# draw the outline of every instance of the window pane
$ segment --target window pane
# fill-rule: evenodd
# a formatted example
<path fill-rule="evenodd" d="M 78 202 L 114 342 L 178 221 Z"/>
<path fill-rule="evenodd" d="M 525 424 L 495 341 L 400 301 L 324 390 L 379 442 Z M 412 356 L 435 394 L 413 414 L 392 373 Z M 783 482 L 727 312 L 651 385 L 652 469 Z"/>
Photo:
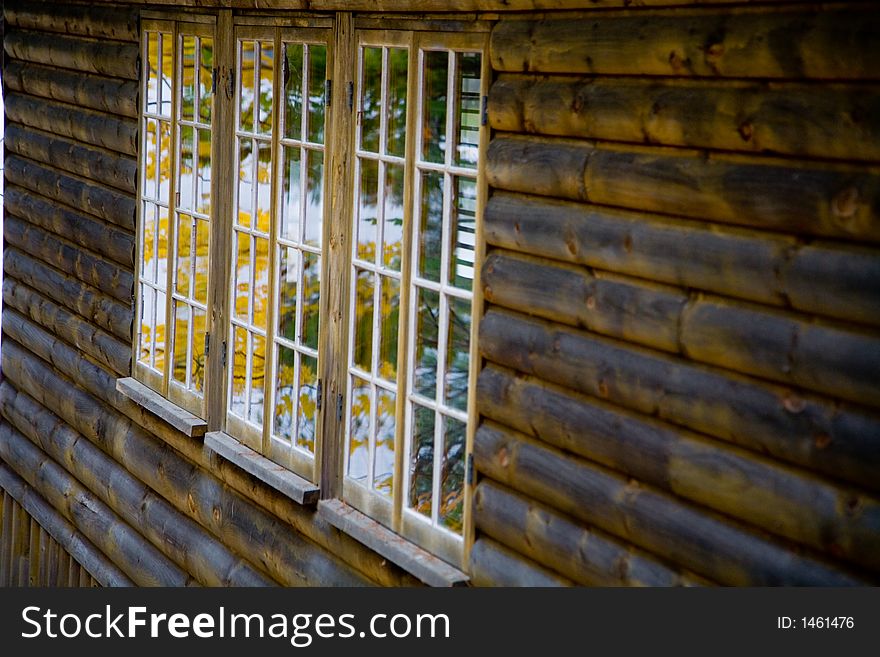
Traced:
<path fill-rule="evenodd" d="M 147 36 L 146 63 L 147 74 L 146 97 L 146 112 L 151 113 L 158 113 L 159 67 L 159 54 L 158 33 L 148 31 Z"/>
<path fill-rule="evenodd" d="M 404 166 L 394 164 L 385 164 L 385 171 L 386 178 L 384 193 L 383 242 L 383 263 L 386 267 L 400 272 L 401 262 L 404 215 Z"/>
<path fill-rule="evenodd" d="M 386 152 L 391 155 L 403 157 L 405 154 L 407 105 L 408 63 L 408 51 L 404 49 L 392 48 L 388 54 L 389 59 L 386 140 Z"/>
<path fill-rule="evenodd" d="M 230 409 L 233 414 L 243 418 L 245 414 L 247 378 L 248 334 L 246 330 L 240 327 L 234 327 L 233 336 L 232 379 L 230 398 Z"/>
<path fill-rule="evenodd" d="M 170 183 L 172 176 L 171 125 L 168 121 L 159 121 L 159 199 L 167 202 L 170 197 Z"/>
<path fill-rule="evenodd" d="M 359 201 L 357 230 L 358 236 L 357 258 L 372 263 L 375 259 L 377 236 L 377 224 L 378 172 L 379 168 L 378 161 L 362 159 L 359 161 L 360 167 Z"/>
<path fill-rule="evenodd" d="M 416 341 L 413 388 L 416 392 L 430 399 L 434 399 L 436 392 L 437 356 L 438 333 L 440 312 L 440 302 L 438 293 L 417 287 L 417 312 Z"/>
<path fill-rule="evenodd" d="M 187 381 L 187 370 L 189 331 L 190 309 L 188 305 L 179 301 L 174 301 L 174 319 L 175 317 L 173 342 L 174 346 L 173 379 L 186 385 Z"/>
<path fill-rule="evenodd" d="M 176 292 L 182 296 L 191 297 L 190 285 L 191 281 L 191 253 L 193 233 L 192 228 L 192 219 L 189 215 L 179 214 L 178 219 L 177 242 L 176 275 Z"/>
<path fill-rule="evenodd" d="M 306 220 L 304 240 L 306 244 L 313 246 L 320 246 L 323 220 L 323 181 L 324 165 L 322 152 L 307 150 L 308 166 Z"/>
<path fill-rule="evenodd" d="M 141 309 L 139 339 L 139 352 L 138 361 L 149 367 L 153 367 L 153 346 L 152 342 L 153 338 L 153 322 L 155 306 L 155 291 L 151 287 L 141 284 Z"/>
<path fill-rule="evenodd" d="M 284 137 L 300 140 L 302 131 L 302 111 L 303 93 L 302 89 L 303 77 L 303 46 L 299 44 L 286 43 L 284 46 L 287 63 L 285 86 L 285 100 Z"/>
<path fill-rule="evenodd" d="M 158 190 L 158 128 L 157 121 L 153 119 L 145 119 L 145 139 L 144 146 L 145 160 L 144 173 L 143 198 L 157 199 Z"/>
<path fill-rule="evenodd" d="M 193 337 L 191 371 L 191 388 L 197 392 L 202 393 L 204 389 L 204 379 L 206 368 L 205 345 L 206 321 L 206 316 L 205 311 L 198 308 L 192 307 L 192 319 L 193 325 L 192 329 Z"/>
<path fill-rule="evenodd" d="M 414 404 L 412 422 L 412 447 L 409 470 L 410 482 L 408 502 L 410 507 L 428 517 L 432 515 L 435 413 L 430 409 Z"/>
<path fill-rule="evenodd" d="M 366 47 L 362 51 L 362 85 L 360 146 L 362 150 L 373 152 L 379 152 L 380 111 L 382 107 L 381 86 L 382 58 L 382 48 Z"/>
<path fill-rule="evenodd" d="M 173 52 L 173 40 L 171 34 L 161 33 L 161 40 L 162 57 L 161 68 L 160 101 L 161 108 L 160 112 L 162 116 L 171 118 L 172 98 L 172 77 L 174 69 Z"/>
<path fill-rule="evenodd" d="M 302 323 L 300 339 L 302 344 L 316 350 L 318 346 L 319 316 L 320 288 L 320 256 L 307 252 L 303 252 L 303 276 L 302 299 L 303 306 L 302 315 Z"/>
<path fill-rule="evenodd" d="M 349 477 L 360 482 L 365 482 L 368 473 L 369 462 L 370 414 L 371 405 L 370 390 L 370 384 L 362 379 L 353 376 L 352 381 L 350 430 L 349 435 L 349 448 L 347 473 Z"/>
<path fill-rule="evenodd" d="M 269 233 L 271 205 L 271 141 L 256 140 L 258 152 L 257 173 L 257 212 L 255 229 L 265 233 Z"/>
<path fill-rule="evenodd" d="M 194 110 L 196 91 L 195 81 L 196 63 L 196 40 L 194 36 L 185 35 L 181 37 L 182 54 L 181 52 L 182 64 L 181 97 L 181 118 L 190 121 L 194 120 Z"/>
<path fill-rule="evenodd" d="M 299 277 L 299 250 L 291 247 L 281 247 L 280 251 L 279 274 L 279 297 L 280 301 L 278 314 L 279 318 L 278 335 L 292 342 L 296 342 L 296 318 L 297 292 Z"/>
<path fill-rule="evenodd" d="M 450 260 L 448 271 L 450 283 L 456 287 L 470 291 L 473 286 L 476 232 L 477 185 L 474 179 L 455 177 L 453 187 L 454 197 L 452 219 L 449 233 L 451 241 Z"/>
<path fill-rule="evenodd" d="M 296 367 L 296 355 L 294 350 L 279 345 L 276 352 L 277 356 L 275 393 L 274 434 L 287 440 L 291 440 L 295 428 L 296 406 L 296 385 L 295 381 Z"/>
<path fill-rule="evenodd" d="M 258 128 L 261 133 L 268 134 L 272 133 L 273 97 L 274 55 L 274 45 L 270 42 L 260 42 L 260 57 L 259 68 L 260 72 L 259 93 L 259 123 Z"/>
<path fill-rule="evenodd" d="M 297 446 L 313 454 L 315 449 L 315 443 L 317 416 L 317 359 L 303 354 L 300 359 L 299 405 L 298 420 Z"/>
<path fill-rule="evenodd" d="M 430 280 L 439 282 L 441 269 L 444 177 L 443 173 L 426 172 L 421 175 L 421 187 L 420 191 L 421 199 L 419 229 L 419 253 L 418 272 L 420 276 Z"/>
<path fill-rule="evenodd" d="M 169 246 L 170 222 L 168 207 L 158 206 L 158 231 L 155 236 L 156 280 L 157 284 L 164 290 L 167 284 Z"/>
<path fill-rule="evenodd" d="M 200 53 L 199 112 L 200 120 L 206 124 L 211 124 L 213 93 L 213 42 L 211 38 L 200 38 Z"/>
<path fill-rule="evenodd" d="M 245 137 L 239 139 L 239 178 L 237 203 L 238 201 L 238 224 L 247 227 L 251 227 L 253 208 L 252 194 L 254 182 L 254 171 L 253 142 L 251 138 Z"/>
<path fill-rule="evenodd" d="M 263 336 L 252 334 L 251 357 L 251 372 L 248 386 L 250 395 L 248 419 L 255 424 L 262 425 L 263 417 L 263 407 L 264 387 L 266 342 Z"/>
<path fill-rule="evenodd" d="M 156 224 L 156 205 L 147 202 L 143 204 L 143 209 L 141 221 L 142 238 L 140 247 L 141 255 L 141 277 L 146 280 L 156 284 L 156 252 L 155 243 L 157 227 Z"/>
<path fill-rule="evenodd" d="M 251 246 L 251 237 L 245 233 L 235 231 L 235 252 L 236 256 L 234 277 L 235 283 L 234 316 L 243 321 L 248 321 L 248 313 L 250 290 L 251 258 L 250 254 Z"/>
<path fill-rule="evenodd" d="M 164 292 L 156 291 L 156 317 L 154 329 L 154 366 L 157 371 L 164 372 L 165 367 L 166 341 L 166 305 L 167 297 Z"/>
<path fill-rule="evenodd" d="M 194 299 L 201 304 L 207 304 L 208 273 L 209 271 L 209 223 L 204 220 L 196 220 L 195 253 L 195 262 Z"/>
<path fill-rule="evenodd" d="M 424 56 L 424 76 L 423 105 L 424 109 L 422 131 L 423 136 L 422 159 L 429 162 L 441 163 L 445 162 L 447 143 L 446 127 L 447 117 L 449 54 L 444 51 L 425 51 Z"/>
<path fill-rule="evenodd" d="M 353 361 L 357 366 L 370 373 L 372 367 L 373 301 L 373 274 L 368 271 L 357 269 L 356 274 L 355 319 L 354 334 Z"/>
<path fill-rule="evenodd" d="M 397 353 L 399 322 L 400 290 L 400 280 L 380 275 L 381 285 L 381 301 L 379 348 L 379 367 L 378 376 L 393 383 L 396 379 L 397 365 Z"/>
<path fill-rule="evenodd" d="M 449 297 L 449 319 L 446 361 L 445 388 L 444 394 L 446 404 L 463 411 L 467 411 L 468 384 L 470 355 L 471 305 L 470 301 Z"/>
<path fill-rule="evenodd" d="M 452 418 L 444 417 L 444 443 L 440 471 L 440 485 L 439 518 L 440 524 L 458 534 L 462 533 L 463 498 L 465 467 L 466 424 Z"/>
<path fill-rule="evenodd" d="M 196 200 L 196 210 L 203 214 L 210 214 L 211 192 L 211 179 L 212 175 L 211 166 L 211 132 L 203 129 L 198 131 L 198 166 Z"/>
<path fill-rule="evenodd" d="M 240 63 L 239 86 L 240 91 L 239 124 L 241 130 L 250 132 L 254 131 L 254 109 L 255 41 L 241 41 L 240 46 Z"/>
<path fill-rule="evenodd" d="M 376 413 L 376 435 L 373 485 L 376 490 L 385 495 L 391 497 L 393 490 L 393 478 L 395 454 L 396 414 L 396 393 L 377 386 Z"/>
<path fill-rule="evenodd" d="M 284 147 L 284 167 L 282 175 L 283 188 L 281 198 L 281 220 L 280 237 L 297 242 L 300 240 L 299 230 L 300 214 L 301 180 L 300 147 Z"/>
<path fill-rule="evenodd" d="M 267 326 L 267 317 L 269 301 L 269 240 L 257 236 L 254 240 L 254 275 L 252 292 L 253 296 L 253 308 L 252 325 L 265 330 Z"/>
<path fill-rule="evenodd" d="M 186 126 L 180 126 L 180 159 L 178 185 L 179 199 L 178 208 L 190 210 L 194 209 L 193 200 L 193 177 L 195 161 L 194 160 L 194 139 L 193 128 Z"/>
<path fill-rule="evenodd" d="M 324 101 L 324 89 L 326 74 L 326 47 L 314 45 L 309 47 L 309 92 L 308 141 L 315 143 L 324 143 L 324 114 L 325 110 Z"/>
<path fill-rule="evenodd" d="M 477 166 L 479 150 L 479 133 L 481 113 L 481 53 L 457 53 L 458 78 L 456 82 L 458 95 L 456 113 L 456 164 L 473 168 Z"/>

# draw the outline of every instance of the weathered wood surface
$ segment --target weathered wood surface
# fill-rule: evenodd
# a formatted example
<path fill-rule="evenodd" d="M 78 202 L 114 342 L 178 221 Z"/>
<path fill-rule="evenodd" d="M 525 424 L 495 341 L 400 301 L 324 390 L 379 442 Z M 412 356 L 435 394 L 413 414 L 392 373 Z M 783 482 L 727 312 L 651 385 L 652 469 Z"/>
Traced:
<path fill-rule="evenodd" d="M 138 79 L 138 43 L 131 43 L 47 33 L 43 32 L 16 29 L 5 36 L 4 49 L 9 57 L 35 63 L 112 77 L 134 80 Z"/>
<path fill-rule="evenodd" d="M 33 194 L 21 187 L 9 184 L 4 191 L 5 209 L 7 213 L 15 215 L 81 246 L 108 257 L 129 269 L 134 268 L 134 235 L 115 226 L 70 209 L 58 203 Z"/>
<path fill-rule="evenodd" d="M 484 227 L 489 244 L 567 262 L 571 262 L 689 288 L 699 289 L 749 300 L 854 321 L 880 325 L 880 250 L 860 246 L 816 241 L 808 245 L 792 237 L 595 206 L 496 192 L 486 207 Z"/>
<path fill-rule="evenodd" d="M 117 378 L 115 387 L 117 391 L 160 418 L 185 435 L 191 438 L 204 436 L 207 428 L 206 421 L 176 405 L 132 377 Z"/>
<path fill-rule="evenodd" d="M 53 507 L 72 523 L 137 584 L 143 586 L 182 586 L 196 584 L 189 576 L 160 552 L 66 471 L 20 433 L 3 422 L 0 426 L 0 457 Z"/>
<path fill-rule="evenodd" d="M 91 37 L 130 41 L 138 41 L 138 11 L 133 7 L 104 7 L 59 3 L 35 3 L 22 0 L 13 0 L 4 4 L 3 14 L 8 26 L 16 28 L 87 36 Z"/>
<path fill-rule="evenodd" d="M 844 85 L 778 85 L 705 82 L 678 82 L 643 79 L 531 77 L 504 75 L 492 85 L 488 107 L 490 123 L 495 130 L 555 136 L 810 157 L 873 161 L 880 159 L 880 90 Z"/>
<path fill-rule="evenodd" d="M 613 337 L 678 354 L 689 359 L 801 387 L 862 404 L 880 407 L 880 333 L 833 325 L 822 325 L 803 315 L 794 315 L 720 298 L 681 291 L 627 278 L 604 279 L 605 274 L 528 256 L 497 251 L 486 260 L 483 271 L 484 294 L 488 300 L 505 307 Z"/>
<path fill-rule="evenodd" d="M 875 46 L 876 35 L 880 32 L 880 16 L 868 5 L 859 8 L 813 12 L 701 12 L 697 13 L 643 12 L 604 17 L 591 16 L 578 19 L 552 17 L 542 20 L 500 21 L 492 33 L 490 51 L 493 68 L 498 71 L 575 74 L 796 79 L 875 80 L 880 78 L 880 51 Z"/>
<path fill-rule="evenodd" d="M 117 153 L 93 147 L 58 137 L 50 133 L 31 129 L 15 124 L 6 126 L 6 145 L 9 151 L 33 160 L 51 163 L 61 169 L 114 187 L 134 195 L 137 190 L 137 163 L 133 158 L 121 156 Z"/>
<path fill-rule="evenodd" d="M 8 243 L 71 275 L 122 302 L 130 302 L 134 291 L 134 277 L 131 271 L 107 260 L 45 230 L 11 215 L 6 215 L 4 222 L 4 234 Z"/>
<path fill-rule="evenodd" d="M 95 325 L 110 332 L 118 338 L 129 342 L 132 338 L 133 310 L 130 304 L 123 304 L 75 278 L 39 261 L 14 248 L 7 248 L 4 253 L 4 272 L 78 314 Z"/>
<path fill-rule="evenodd" d="M 58 171 L 49 165 L 14 156 L 6 157 L 4 173 L 8 182 L 18 185 L 46 198 L 66 205 L 117 225 L 130 231 L 134 231 L 135 227 L 136 199 L 132 196 L 102 185 Z"/>
<path fill-rule="evenodd" d="M 271 9 L 330 11 L 387 12 L 426 12 L 475 11 L 506 12 L 537 10 L 575 10 L 589 8 L 595 9 L 628 8 L 635 4 L 630 0 L 536 0 L 130 0 L 137 5 L 168 5 L 206 8 Z M 668 7 L 698 5 L 728 4 L 731 0 L 639 0 L 637 6 L 661 6 Z M 803 0 L 741 0 L 740 5 L 755 2 L 768 4 L 799 2 Z M 118 1 L 114 0 L 94 0 L 93 4 Z M 837 3 L 843 0 L 830 0 Z"/>
<path fill-rule="evenodd" d="M 481 414 L 544 442 L 613 469 L 625 475 L 815 549 L 841 559 L 846 559 L 880 571 L 880 499 L 856 488 L 817 477 L 812 473 L 787 467 L 766 458 L 619 408 L 531 377 L 523 377 L 491 365 L 482 371 L 478 387 Z"/>
<path fill-rule="evenodd" d="M 572 581 L 539 565 L 531 560 L 488 538 L 482 536 L 475 543 L 471 551 L 469 564 L 472 575 L 472 584 L 478 586 L 554 587 L 569 587 L 575 585 Z"/>
<path fill-rule="evenodd" d="M 519 553 L 569 578 L 577 584 L 592 586 L 692 586 L 710 584 L 707 580 L 674 568 L 646 552 L 628 545 L 601 531 L 582 525 L 544 505 L 523 496 L 486 478 L 476 489 L 474 501 L 475 522 L 480 531 Z"/>
<path fill-rule="evenodd" d="M 879 484 L 876 474 L 880 465 L 880 416 L 863 408 L 847 405 L 681 359 L 510 312 L 491 310 L 483 319 L 480 332 L 480 351 L 489 360 L 622 406 L 738 444 L 749 449 L 876 490 Z"/>
<path fill-rule="evenodd" d="M 34 63 L 11 60 L 6 65 L 4 72 L 4 82 L 10 90 L 23 94 L 50 99 L 84 108 L 135 119 L 138 115 L 137 99 L 138 95 L 138 83 L 133 80 L 125 80 L 82 73 L 75 74 L 68 70 L 62 70 Z"/>
<path fill-rule="evenodd" d="M 599 466 L 568 455 L 536 442 L 517 432 L 484 422 L 476 433 L 474 451 L 476 468 L 491 478 L 522 493 L 719 583 L 730 585 L 849 585 L 867 582 L 837 566 L 795 551 L 790 546 L 753 532 L 730 520 L 696 507 Z"/>
<path fill-rule="evenodd" d="M 136 528 L 158 549 L 203 585 L 214 586 L 245 586 L 272 585 L 271 580 L 229 550 L 191 519 L 181 514 L 149 488 L 119 466 L 107 455 L 31 398 L 4 382 L 0 387 L 0 410 L 5 418 L 23 434 L 65 468 L 125 521 Z"/>
<path fill-rule="evenodd" d="M 743 160 L 730 155 L 702 155 L 678 149 L 614 146 L 513 135 L 496 137 L 488 149 L 486 172 L 490 185 L 504 190 L 676 215 L 807 235 L 864 239 L 873 242 L 880 241 L 880 178 L 876 173 L 862 169 L 836 168 L 829 165 L 783 163 L 752 159 Z"/>
<path fill-rule="evenodd" d="M 131 119 L 79 107 L 43 98 L 16 93 L 10 93 L 5 98 L 6 120 L 19 123 L 64 137 L 75 139 L 82 142 L 132 156 L 137 155 L 137 122 Z"/>
<path fill-rule="evenodd" d="M 131 350 L 129 345 L 45 297 L 34 290 L 12 278 L 6 277 L 3 283 L 3 304 L 9 308 L 13 308 L 23 315 L 72 345 L 120 375 L 126 374 L 130 371 L 131 359 Z"/>

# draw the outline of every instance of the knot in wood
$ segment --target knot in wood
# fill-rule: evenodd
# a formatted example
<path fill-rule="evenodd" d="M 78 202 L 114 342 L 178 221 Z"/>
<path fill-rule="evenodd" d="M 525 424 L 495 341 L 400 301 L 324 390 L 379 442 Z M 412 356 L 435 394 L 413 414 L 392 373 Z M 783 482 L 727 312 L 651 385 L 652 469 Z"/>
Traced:
<path fill-rule="evenodd" d="M 837 217 L 845 219 L 853 217 L 856 213 L 859 207 L 860 198 L 858 188 L 851 186 L 844 189 L 835 196 L 832 203 L 832 213 Z"/>

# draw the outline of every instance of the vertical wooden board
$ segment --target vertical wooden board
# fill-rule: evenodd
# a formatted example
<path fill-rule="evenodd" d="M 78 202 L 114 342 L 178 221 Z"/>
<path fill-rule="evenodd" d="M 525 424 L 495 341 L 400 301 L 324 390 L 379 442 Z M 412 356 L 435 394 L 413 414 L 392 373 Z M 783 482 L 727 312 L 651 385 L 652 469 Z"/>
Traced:
<path fill-rule="evenodd" d="M 13 499 L 11 495 L 2 489 L 2 517 L 0 517 L 0 586 L 5 587 L 10 585 L 10 573 L 9 568 L 11 545 L 11 531 L 12 509 Z"/>
<path fill-rule="evenodd" d="M 44 585 L 44 574 L 42 571 L 47 538 L 44 531 L 33 517 L 30 518 L 29 539 L 29 551 L 35 557 L 31 559 L 31 566 L 28 579 L 28 585 L 32 587 Z"/>

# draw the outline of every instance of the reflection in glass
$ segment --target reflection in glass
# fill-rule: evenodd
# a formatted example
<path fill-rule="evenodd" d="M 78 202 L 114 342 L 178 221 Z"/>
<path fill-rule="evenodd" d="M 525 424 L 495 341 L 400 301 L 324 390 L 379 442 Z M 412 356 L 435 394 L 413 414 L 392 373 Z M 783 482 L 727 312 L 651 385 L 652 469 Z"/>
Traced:
<path fill-rule="evenodd" d="M 373 485 L 376 490 L 390 497 L 393 491 L 394 452 L 396 428 L 396 393 L 377 386 L 376 391 L 376 422 L 375 455 Z"/>
<path fill-rule="evenodd" d="M 165 292 L 156 291 L 156 300 L 154 334 L 153 348 L 154 352 L 154 366 L 156 370 L 163 372 L 165 368 L 166 340 L 166 304 L 167 298 Z"/>
<path fill-rule="evenodd" d="M 196 41 L 194 36 L 185 35 L 181 37 L 182 53 L 181 110 L 181 118 L 190 121 L 194 120 L 194 107 L 196 99 L 195 74 L 196 67 L 195 63 L 196 57 Z"/>
<path fill-rule="evenodd" d="M 412 422 L 412 442 L 409 471 L 410 481 L 408 502 L 410 507 L 426 516 L 431 517 L 432 510 L 435 413 L 430 409 L 414 404 Z"/>
<path fill-rule="evenodd" d="M 365 482 L 369 467 L 369 443 L 371 430 L 370 417 L 371 402 L 369 383 L 352 375 L 351 397 L 348 465 L 347 469 L 349 477 L 359 482 Z"/>
<path fill-rule="evenodd" d="M 456 84 L 458 94 L 455 120 L 456 136 L 456 145 L 455 164 L 472 168 L 476 168 L 478 160 L 479 148 L 479 136 L 481 105 L 481 54 L 474 52 L 469 53 L 457 53 L 458 78 Z"/>
<path fill-rule="evenodd" d="M 155 284 L 156 282 L 156 264 L 155 241 L 157 229 L 156 222 L 156 206 L 148 202 L 143 203 L 142 221 L 141 262 L 141 278 Z"/>
<path fill-rule="evenodd" d="M 439 519 L 441 525 L 458 534 L 462 534 L 463 493 L 465 469 L 465 454 L 466 424 L 450 417 L 444 417 L 444 443 L 440 467 L 440 484 Z"/>
<path fill-rule="evenodd" d="M 293 350 L 279 345 L 276 352 L 277 356 L 275 393 L 274 434 L 287 440 L 291 440 L 295 427 L 296 389 L 295 375 L 296 371 L 296 354 Z"/>
<path fill-rule="evenodd" d="M 158 126 L 156 120 L 147 118 L 145 121 L 146 126 L 145 131 L 145 142 L 144 146 L 146 158 L 144 169 L 144 175 L 143 198 L 157 199 L 158 187 Z"/>
<path fill-rule="evenodd" d="M 315 449 L 315 443 L 317 416 L 317 359 L 306 355 L 300 355 L 300 375 L 298 400 L 299 402 L 297 442 L 297 446 L 313 454 Z"/>
<path fill-rule="evenodd" d="M 189 333 L 190 307 L 184 303 L 174 300 L 174 329 L 175 333 L 173 339 L 174 349 L 173 372 L 173 376 L 176 381 L 186 384 L 187 378 L 187 360 L 188 356 L 187 352 Z"/>
<path fill-rule="evenodd" d="M 429 280 L 439 282 L 440 278 L 442 251 L 442 239 L 444 174 L 434 172 L 423 172 L 421 176 L 420 194 L 421 198 L 419 228 L 418 271 L 419 275 Z"/>
<path fill-rule="evenodd" d="M 473 285 L 476 233 L 477 185 L 474 179 L 455 177 L 453 185 L 454 199 L 451 219 L 450 236 L 451 241 L 450 262 L 448 271 L 450 283 L 459 288 L 471 291 Z"/>
<path fill-rule="evenodd" d="M 204 310 L 192 307 L 192 319 L 193 323 L 192 332 L 193 343 L 192 350 L 191 373 L 190 372 L 191 384 L 191 388 L 200 393 L 204 390 L 204 378 L 206 369 L 205 350 L 206 315 Z"/>
<path fill-rule="evenodd" d="M 377 229 L 378 223 L 377 216 L 378 176 L 379 164 L 376 160 L 360 159 L 360 174 L 358 220 L 357 229 L 358 235 L 357 258 L 371 263 L 375 262 L 375 252 L 377 240 Z"/>
<path fill-rule="evenodd" d="M 158 38 L 158 33 L 148 31 L 147 36 L 146 65 L 147 77 L 146 112 L 156 114 L 158 110 L 159 66 L 160 64 L 158 53 L 159 49 Z"/>
<path fill-rule="evenodd" d="M 192 219 L 189 215 L 179 214 L 178 219 L 177 246 L 176 271 L 176 290 L 179 295 L 190 297 L 191 293 L 190 285 L 191 281 L 191 254 L 193 234 L 192 227 Z"/>
<path fill-rule="evenodd" d="M 156 280 L 157 284 L 164 288 L 167 280 L 169 249 L 169 234 L 171 229 L 169 215 L 169 208 L 162 206 L 158 206 L 158 230 L 155 241 L 156 267 L 157 275 Z"/>
<path fill-rule="evenodd" d="M 251 320 L 251 324 L 264 330 L 267 326 L 267 318 L 269 299 L 269 242 L 266 238 L 254 237 L 254 277 L 252 282 L 253 306 L 253 314 Z"/>
<path fill-rule="evenodd" d="M 208 270 L 209 272 L 209 223 L 205 220 L 196 220 L 195 251 L 195 288 L 193 297 L 198 303 L 207 304 Z"/>
<path fill-rule="evenodd" d="M 353 354 L 353 361 L 357 366 L 366 371 L 371 371 L 372 353 L 373 311 L 373 274 L 368 271 L 357 269 L 356 275 L 355 318 Z"/>
<path fill-rule="evenodd" d="M 259 133 L 270 134 L 272 130 L 273 92 L 274 60 L 274 45 L 270 42 L 260 42 L 260 64 L 259 69 L 260 73 L 259 90 Z"/>
<path fill-rule="evenodd" d="M 152 356 L 153 352 L 152 341 L 153 333 L 152 329 L 154 308 L 155 304 L 155 293 L 154 289 L 141 283 L 140 289 L 141 299 L 140 334 L 139 335 L 139 352 L 138 361 L 150 367 L 154 366 Z"/>
<path fill-rule="evenodd" d="M 309 49 L 309 92 L 308 141 L 315 143 L 324 143 L 324 89 L 326 74 L 326 46 L 312 45 Z"/>
<path fill-rule="evenodd" d="M 245 414 L 246 396 L 248 345 L 248 334 L 246 330 L 237 326 L 234 329 L 233 343 L 232 370 L 231 403 L 230 408 L 231 412 L 240 417 L 244 418 Z"/>
<path fill-rule="evenodd" d="M 179 197 L 178 208 L 192 210 L 193 208 L 193 176 L 195 160 L 194 159 L 194 143 L 193 128 L 189 126 L 181 126 L 180 131 L 180 158 L 178 186 Z"/>
<path fill-rule="evenodd" d="M 382 261 L 385 266 L 396 271 L 400 271 L 401 261 L 404 214 L 404 166 L 395 164 L 385 164 L 385 171 L 386 178 L 384 193 L 383 242 Z"/>
<path fill-rule="evenodd" d="M 238 224 L 250 228 L 253 210 L 252 193 L 254 181 L 253 139 L 247 137 L 239 138 L 239 172 L 238 195 Z"/>
<path fill-rule="evenodd" d="M 416 287 L 417 293 L 416 360 L 414 364 L 414 372 L 413 389 L 418 393 L 430 399 L 435 397 L 436 389 L 438 333 L 440 310 L 438 292 Z"/>
<path fill-rule="evenodd" d="M 320 286 L 320 256 L 309 252 L 303 252 L 303 270 L 302 303 L 303 303 L 300 342 L 304 345 L 316 350 L 318 346 L 319 316 Z"/>
<path fill-rule="evenodd" d="M 200 120 L 206 124 L 211 124 L 213 93 L 213 42 L 211 38 L 202 37 L 200 40 L 199 79 L 199 112 Z"/>
<path fill-rule="evenodd" d="M 300 147 L 283 147 L 284 167 L 282 177 L 281 220 L 280 237 L 294 241 L 299 241 L 300 200 L 301 196 L 301 178 Z"/>
<path fill-rule="evenodd" d="M 171 34 L 161 33 L 161 39 L 162 61 L 161 67 L 160 102 L 161 108 L 160 112 L 162 116 L 171 118 L 172 104 L 172 77 L 174 69 L 173 50 L 173 41 Z"/>
<path fill-rule="evenodd" d="M 471 304 L 469 300 L 448 297 L 449 309 L 449 322 L 447 338 L 445 385 L 444 397 L 446 402 L 450 407 L 465 411 L 467 410 L 469 364 L 470 333 L 471 329 Z"/>
<path fill-rule="evenodd" d="M 429 162 L 444 163 L 447 145 L 446 125 L 447 116 L 449 55 L 446 51 L 426 51 L 424 55 L 424 79 L 423 102 L 424 111 L 422 129 L 423 138 L 422 159 Z"/>
<path fill-rule="evenodd" d="M 261 425 L 263 420 L 263 403 L 264 389 L 266 344 L 265 337 L 252 333 L 251 362 L 251 373 L 249 383 L 250 397 L 248 418 L 253 424 Z"/>
<path fill-rule="evenodd" d="M 170 183 L 172 175 L 171 125 L 168 121 L 159 121 L 159 198 L 167 201 L 170 195 Z"/>
<path fill-rule="evenodd" d="M 284 43 L 284 50 L 287 63 L 284 82 L 285 90 L 285 97 L 284 134 L 286 138 L 300 140 L 302 131 L 302 108 L 303 92 L 302 88 L 303 76 L 303 44 Z"/>
<path fill-rule="evenodd" d="M 271 205 L 271 141 L 256 140 L 258 154 L 257 169 L 257 217 L 255 229 L 265 233 L 269 233 Z"/>
<path fill-rule="evenodd" d="M 308 186 L 306 197 L 307 201 L 304 240 L 306 244 L 313 246 L 320 246 L 323 220 L 323 151 L 306 151 L 308 160 L 308 176 L 307 180 Z"/>
<path fill-rule="evenodd" d="M 206 214 L 210 214 L 211 185 L 211 135 L 210 131 L 204 130 L 198 130 L 198 168 L 196 198 L 196 210 L 201 213 Z"/>
<path fill-rule="evenodd" d="M 408 53 L 406 49 L 393 48 L 388 50 L 388 96 L 386 106 L 387 117 L 386 130 L 386 153 L 400 157 L 405 156 L 407 102 L 408 66 Z"/>
<path fill-rule="evenodd" d="M 294 248 L 281 246 L 280 251 L 279 274 L 279 316 L 278 335 L 292 342 L 296 341 L 296 320 L 297 290 L 299 278 L 299 250 Z"/>
<path fill-rule="evenodd" d="M 374 47 L 365 47 L 362 51 L 362 80 L 361 133 L 360 146 L 362 150 L 379 153 L 380 116 L 380 112 L 382 105 L 381 82 L 382 62 L 382 48 Z"/>
<path fill-rule="evenodd" d="M 243 321 L 247 321 L 250 291 L 251 265 L 250 255 L 251 237 L 245 233 L 234 231 L 235 239 L 235 251 L 236 255 L 234 279 L 235 283 L 234 316 Z"/>
<path fill-rule="evenodd" d="M 379 317 L 380 330 L 379 341 L 379 368 L 378 375 L 387 381 L 392 382 L 396 381 L 400 293 L 400 280 L 380 275 L 381 285 L 380 301 L 381 305 Z"/>
<path fill-rule="evenodd" d="M 240 80 L 239 85 L 240 91 L 239 124 L 242 131 L 254 132 L 254 102 L 255 50 L 256 44 L 252 41 L 241 41 L 240 46 Z"/>

